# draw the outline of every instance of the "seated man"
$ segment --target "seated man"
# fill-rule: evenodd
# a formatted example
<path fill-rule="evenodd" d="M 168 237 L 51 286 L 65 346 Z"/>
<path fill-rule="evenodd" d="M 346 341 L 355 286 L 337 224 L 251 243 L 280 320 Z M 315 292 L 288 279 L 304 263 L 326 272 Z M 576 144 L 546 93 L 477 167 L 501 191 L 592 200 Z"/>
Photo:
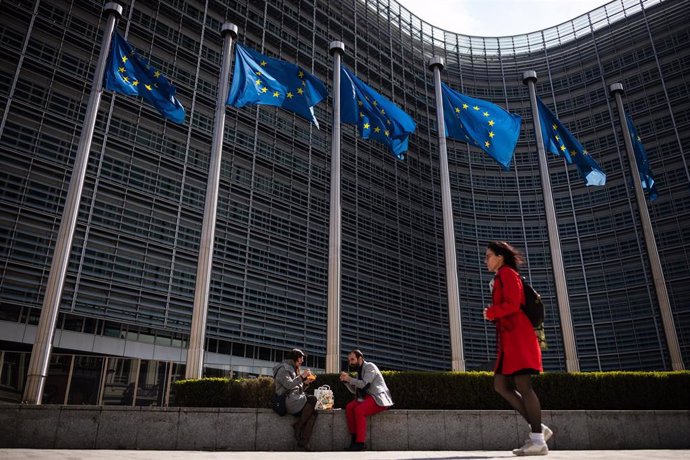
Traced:
<path fill-rule="evenodd" d="M 355 369 L 357 373 L 357 378 L 353 378 L 346 372 L 341 372 L 340 379 L 352 393 L 356 395 L 355 399 L 346 405 L 346 414 L 349 431 L 351 435 L 351 445 L 344 450 L 355 451 L 362 451 L 366 449 L 365 443 L 366 437 L 366 418 L 388 409 L 393 403 L 391 396 L 380 370 L 374 363 L 365 361 L 361 350 L 355 349 L 348 354 L 348 362 L 351 369 Z"/>

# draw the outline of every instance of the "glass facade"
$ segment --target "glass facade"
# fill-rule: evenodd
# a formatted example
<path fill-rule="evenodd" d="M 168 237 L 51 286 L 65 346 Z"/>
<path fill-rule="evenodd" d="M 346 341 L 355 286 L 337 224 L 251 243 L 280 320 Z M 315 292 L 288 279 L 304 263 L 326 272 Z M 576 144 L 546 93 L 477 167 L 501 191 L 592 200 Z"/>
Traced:
<path fill-rule="evenodd" d="M 298 63 L 331 86 L 333 65 L 327 49 L 332 39 L 345 42 L 344 65 L 411 115 L 417 124 L 406 160 L 398 161 L 381 145 L 358 139 L 353 126 L 342 128 L 342 352 L 358 346 L 384 369 L 449 369 L 450 355 L 433 77 L 426 62 L 434 54 L 445 58 L 442 80 L 461 92 L 497 103 L 524 117 L 511 171 L 503 171 L 480 151 L 449 140 L 449 156 L 465 359 L 468 369 L 484 367 L 494 356 L 494 327 L 482 320 L 481 309 L 490 301 L 483 252 L 489 239 L 507 239 L 527 253 L 525 273 L 547 304 L 545 367 L 564 371 L 565 365 L 527 87 L 521 82 L 524 70 L 538 72 L 537 93 L 578 138 L 609 176 L 605 187 L 585 188 L 576 170 L 554 156 L 548 160 L 581 369 L 671 369 L 618 120 L 607 85 L 621 81 L 627 91 L 624 100 L 645 144 L 658 185 L 659 199 L 649 206 L 682 354 L 687 362 L 690 345 L 690 176 L 684 152 L 690 148 L 690 29 L 690 3 L 679 0 L 617 0 L 558 26 L 524 35 L 498 38 L 473 37 L 434 28 L 391 0 L 314 1 L 126 0 L 118 30 L 175 83 L 188 117 L 184 125 L 169 124 L 138 99 L 105 92 L 100 106 L 61 308 L 50 377 L 58 380 L 68 366 L 71 385 L 56 385 L 56 398 L 75 402 L 144 400 L 165 404 L 169 377 L 180 373 L 189 332 L 222 46 L 220 27 L 226 20 L 239 26 L 238 41 L 272 56 Z M 323 369 L 325 355 L 330 177 L 331 99 L 315 107 L 321 130 L 291 113 L 270 107 L 227 108 L 207 332 L 207 375 L 263 374 L 293 346 L 307 350 L 309 367 Z M 14 361 L 3 361 L 0 383 L 15 392 L 25 377 L 17 373 L 33 340 L 103 30 L 102 2 L 86 0 L 8 0 L 0 3 L 0 346 Z"/>

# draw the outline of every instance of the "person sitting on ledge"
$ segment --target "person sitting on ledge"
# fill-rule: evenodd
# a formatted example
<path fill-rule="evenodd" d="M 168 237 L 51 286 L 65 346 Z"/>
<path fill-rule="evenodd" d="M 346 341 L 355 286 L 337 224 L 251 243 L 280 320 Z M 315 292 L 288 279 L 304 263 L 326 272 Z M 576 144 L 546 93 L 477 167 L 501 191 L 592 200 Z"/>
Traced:
<path fill-rule="evenodd" d="M 312 451 L 310 440 L 318 412 L 314 409 L 317 401 L 315 396 L 305 394 L 305 389 L 313 379 L 310 369 L 300 370 L 306 356 L 300 349 L 292 349 L 288 354 L 288 358 L 273 367 L 273 374 L 275 378 L 275 390 L 277 394 L 287 393 L 286 402 L 287 412 L 299 418 L 293 425 L 295 438 L 298 442 L 298 446 L 307 451 Z"/>
<path fill-rule="evenodd" d="M 346 414 L 348 429 L 351 435 L 351 445 L 344 450 L 353 451 L 366 451 L 366 418 L 388 409 L 394 404 L 389 390 L 379 369 L 374 363 L 365 361 L 362 352 L 355 348 L 348 355 L 348 363 L 351 369 L 356 370 L 358 378 L 352 378 L 348 372 L 341 372 L 340 381 L 346 384 L 349 391 L 355 394 L 356 398 L 346 405 Z"/>

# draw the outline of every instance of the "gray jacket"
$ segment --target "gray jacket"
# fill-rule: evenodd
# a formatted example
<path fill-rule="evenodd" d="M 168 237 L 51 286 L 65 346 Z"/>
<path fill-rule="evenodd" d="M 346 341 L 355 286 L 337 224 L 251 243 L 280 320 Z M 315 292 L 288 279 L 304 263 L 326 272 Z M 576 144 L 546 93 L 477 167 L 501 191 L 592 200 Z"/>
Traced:
<path fill-rule="evenodd" d="M 360 379 L 351 378 L 346 384 L 346 386 L 350 392 L 355 393 L 355 389 L 363 389 L 368 385 L 366 389 L 366 393 L 372 396 L 378 406 L 389 407 L 394 404 L 389 390 L 380 371 L 377 366 L 373 363 L 365 361 L 363 364 Z"/>
<path fill-rule="evenodd" d="M 307 399 L 304 390 L 308 384 L 304 382 L 300 376 L 296 374 L 294 361 L 287 359 L 273 367 L 273 373 L 275 380 L 275 392 L 280 395 L 287 392 L 286 403 L 287 412 L 291 414 L 295 414 L 301 411 L 306 403 Z"/>

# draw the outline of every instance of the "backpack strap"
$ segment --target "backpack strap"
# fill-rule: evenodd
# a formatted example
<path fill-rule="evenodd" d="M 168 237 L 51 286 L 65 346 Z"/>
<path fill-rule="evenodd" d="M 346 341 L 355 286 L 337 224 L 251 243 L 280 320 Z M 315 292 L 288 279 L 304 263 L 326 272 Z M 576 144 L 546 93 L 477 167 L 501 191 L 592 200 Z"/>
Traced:
<path fill-rule="evenodd" d="M 525 298 L 525 302 L 520 305 L 521 309 L 525 306 L 526 302 L 525 289 L 525 285 L 527 282 L 526 278 L 523 276 L 518 272 L 519 277 L 522 283 L 523 294 L 523 298 Z M 498 274 L 498 273 L 494 276 L 494 280 L 498 279 L 501 285 L 502 290 L 504 286 L 504 284 L 501 278 Z"/>
<path fill-rule="evenodd" d="M 285 387 L 281 382 L 277 380 L 277 374 L 280 369 L 279 369 L 273 374 L 274 380 L 274 382 L 276 382 L 285 390 L 283 393 L 283 394 L 287 393 L 287 389 Z M 276 388 L 276 392 L 278 395 L 278 391 Z"/>

